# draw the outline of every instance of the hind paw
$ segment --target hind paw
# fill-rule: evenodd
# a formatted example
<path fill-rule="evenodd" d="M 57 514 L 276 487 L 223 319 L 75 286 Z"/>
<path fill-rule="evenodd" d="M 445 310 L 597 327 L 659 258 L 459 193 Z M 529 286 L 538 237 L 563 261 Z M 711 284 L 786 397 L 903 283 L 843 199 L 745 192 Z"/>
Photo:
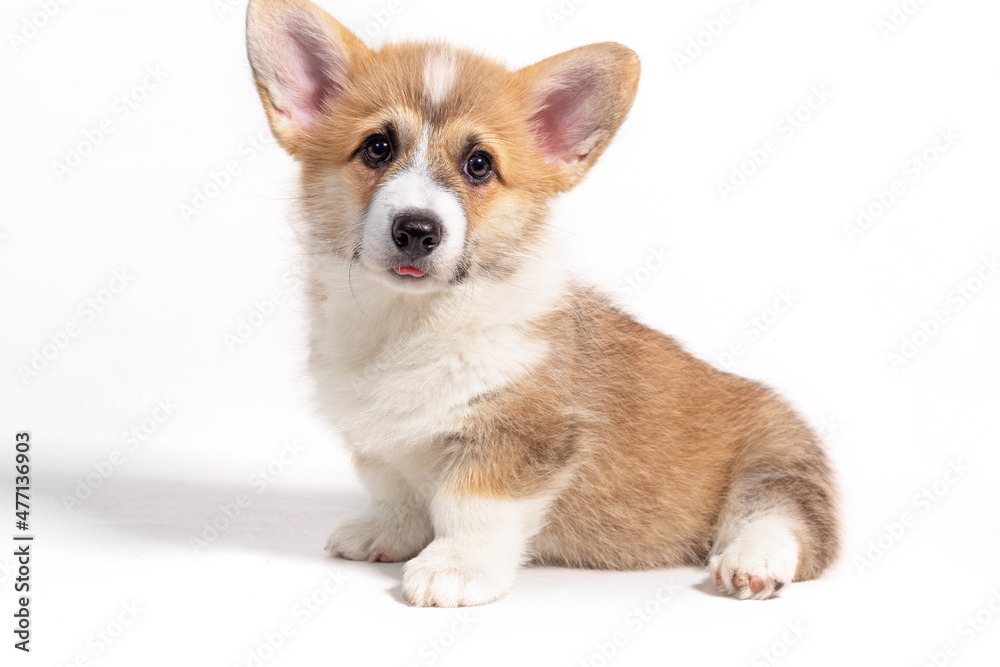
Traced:
<path fill-rule="evenodd" d="M 766 599 L 776 596 L 794 577 L 794 564 L 790 567 L 780 562 L 774 563 L 768 559 L 755 554 L 733 554 L 728 551 L 723 554 L 712 558 L 708 564 L 718 590 L 739 599 Z"/>
<path fill-rule="evenodd" d="M 772 521 L 762 521 L 748 525 L 726 546 L 709 559 L 709 569 L 719 591 L 740 599 L 767 599 L 775 596 L 794 579 L 798 562 L 798 546 L 792 534 Z"/>

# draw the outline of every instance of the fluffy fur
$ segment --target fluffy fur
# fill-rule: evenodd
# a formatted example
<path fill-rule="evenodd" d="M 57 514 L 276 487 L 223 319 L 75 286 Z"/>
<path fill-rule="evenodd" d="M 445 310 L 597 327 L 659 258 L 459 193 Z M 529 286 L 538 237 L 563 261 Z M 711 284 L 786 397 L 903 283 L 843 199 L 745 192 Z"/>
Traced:
<path fill-rule="evenodd" d="M 791 581 L 817 577 L 835 558 L 839 543 L 832 472 L 816 437 L 796 414 L 767 388 L 697 361 L 670 338 L 636 322 L 562 268 L 546 227 L 550 200 L 578 183 L 609 143 L 631 107 L 638 81 L 639 59 L 625 46 L 607 43 L 581 47 L 513 72 L 492 60 L 443 44 L 404 43 L 373 50 L 307 0 L 253 0 L 248 11 L 248 51 L 258 90 L 276 139 L 300 163 L 304 249 L 316 257 L 309 279 L 312 366 L 322 412 L 343 435 L 373 500 L 368 510 L 337 527 L 326 546 L 331 553 L 358 560 L 405 561 L 403 595 L 416 605 L 457 606 L 491 602 L 509 591 L 519 566 L 527 561 L 590 568 L 634 569 L 708 564 L 719 589 L 737 597 L 769 598 Z M 435 234 L 420 254 L 401 244 L 397 224 L 407 215 L 435 221 Z M 475 155 L 486 155 L 493 171 L 484 179 L 473 178 L 469 165 Z M 373 159 L 373 139 L 392 147 L 389 159 Z"/>

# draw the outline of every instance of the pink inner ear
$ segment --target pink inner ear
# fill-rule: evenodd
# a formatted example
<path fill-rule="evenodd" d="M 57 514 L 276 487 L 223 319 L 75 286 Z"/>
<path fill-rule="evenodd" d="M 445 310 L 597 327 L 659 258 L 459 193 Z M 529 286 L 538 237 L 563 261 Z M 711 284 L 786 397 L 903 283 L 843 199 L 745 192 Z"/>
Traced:
<path fill-rule="evenodd" d="M 531 118 L 536 124 L 541 144 L 547 156 L 551 159 L 565 162 L 586 157 L 578 154 L 577 147 L 581 145 L 593 131 L 593 119 L 588 116 L 592 109 L 591 100 L 599 86 L 596 82 L 600 76 L 600 72 L 593 68 L 582 67 L 565 74 L 547 91 L 543 93 L 541 103 L 543 107 Z"/>
<path fill-rule="evenodd" d="M 303 128 L 308 128 L 324 110 L 327 101 L 342 91 L 346 68 L 342 58 L 336 51 L 334 46 L 304 25 L 290 28 L 286 33 L 286 56 L 283 71 L 282 87 L 285 99 L 279 105 L 279 111 L 292 119 Z"/>

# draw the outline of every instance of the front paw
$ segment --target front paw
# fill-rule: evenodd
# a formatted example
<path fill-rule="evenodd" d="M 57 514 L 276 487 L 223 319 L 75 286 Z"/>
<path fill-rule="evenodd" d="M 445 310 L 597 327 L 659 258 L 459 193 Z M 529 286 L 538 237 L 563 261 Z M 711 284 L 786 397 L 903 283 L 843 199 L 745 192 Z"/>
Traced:
<path fill-rule="evenodd" d="M 421 551 L 431 541 L 432 533 L 429 518 L 417 512 L 388 507 L 371 508 L 357 516 L 346 519 L 336 528 L 327 540 L 325 550 L 332 555 L 354 560 L 373 562 L 399 562 L 407 560 Z"/>
<path fill-rule="evenodd" d="M 435 540 L 422 553 L 404 566 L 402 590 L 404 598 L 415 606 L 426 607 L 456 607 L 488 604 L 504 596 L 511 589 L 519 563 L 519 559 L 492 558 L 470 559 L 446 540 Z"/>

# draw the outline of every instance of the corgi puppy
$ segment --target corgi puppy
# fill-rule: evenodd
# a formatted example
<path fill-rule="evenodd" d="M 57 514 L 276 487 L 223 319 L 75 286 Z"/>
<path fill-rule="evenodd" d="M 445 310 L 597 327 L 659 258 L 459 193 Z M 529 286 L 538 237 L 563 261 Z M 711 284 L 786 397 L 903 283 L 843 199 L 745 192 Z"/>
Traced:
<path fill-rule="evenodd" d="M 522 563 L 625 570 L 706 564 L 718 590 L 741 599 L 772 597 L 791 581 L 816 578 L 832 563 L 839 545 L 836 497 L 830 464 L 814 433 L 778 396 L 757 383 L 720 371 L 693 357 L 669 337 L 638 323 L 564 267 L 547 222 L 551 200 L 577 185 L 607 147 L 632 106 L 641 67 L 634 51 L 613 42 L 583 46 L 513 71 L 493 60 L 443 43 L 393 43 L 374 50 L 309 0 L 251 0 L 246 38 L 253 76 L 273 134 L 300 166 L 300 218 L 303 249 L 314 258 L 307 280 L 311 333 L 310 365 L 322 414 L 342 434 L 372 501 L 368 509 L 337 526 L 325 547 L 331 554 L 354 560 L 403 562 L 402 593 L 413 605 L 448 607 L 487 604 L 507 594 Z"/>

